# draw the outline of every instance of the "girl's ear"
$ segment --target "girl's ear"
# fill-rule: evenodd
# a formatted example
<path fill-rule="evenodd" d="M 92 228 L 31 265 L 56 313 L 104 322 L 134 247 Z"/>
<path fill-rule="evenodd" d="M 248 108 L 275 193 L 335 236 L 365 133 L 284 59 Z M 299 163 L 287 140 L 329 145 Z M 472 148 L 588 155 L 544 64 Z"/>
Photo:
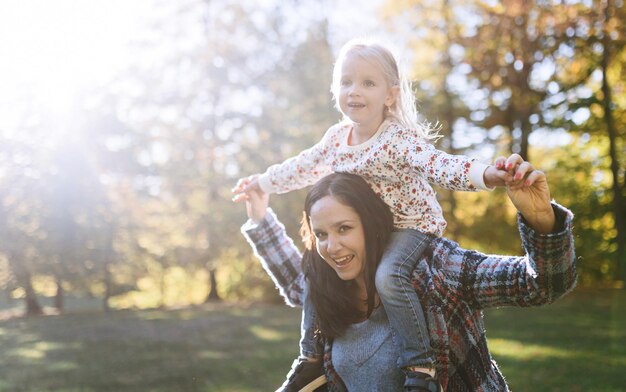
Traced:
<path fill-rule="evenodd" d="M 400 92 L 400 90 L 399 86 L 392 86 L 392 87 L 388 89 L 387 96 L 385 102 L 385 106 L 389 107 L 393 106 L 393 105 L 396 101 Z"/>

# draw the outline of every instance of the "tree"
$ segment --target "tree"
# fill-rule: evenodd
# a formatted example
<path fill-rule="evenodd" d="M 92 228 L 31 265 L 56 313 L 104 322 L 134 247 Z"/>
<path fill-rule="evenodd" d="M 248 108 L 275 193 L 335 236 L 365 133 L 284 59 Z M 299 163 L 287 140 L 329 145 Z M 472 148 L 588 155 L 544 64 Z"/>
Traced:
<path fill-rule="evenodd" d="M 609 140 L 609 152 L 611 164 L 613 203 L 613 211 L 616 233 L 618 269 L 622 281 L 626 283 L 626 214 L 624 190 L 626 182 L 621 179 L 626 177 L 623 170 L 624 162 L 618 158 L 618 141 L 619 135 L 615 120 L 613 95 L 609 76 L 611 64 L 614 55 L 624 52 L 625 43 L 624 36 L 626 32 L 623 23 L 626 14 L 621 7 L 614 6 L 610 0 L 605 0 L 603 10 L 602 27 L 599 32 L 602 45 L 602 51 L 600 65 L 602 76 L 602 103 L 606 128 Z M 612 37 L 622 37 L 620 41 Z M 625 64 L 621 62 L 620 69 Z"/>
<path fill-rule="evenodd" d="M 38 260 L 38 248 L 42 243 L 38 217 L 31 212 L 38 209 L 38 201 L 31 196 L 38 194 L 38 188 L 36 182 L 29 176 L 21 176 L 21 170 L 29 168 L 16 168 L 0 179 L 2 193 L 0 193 L 0 236 L 2 240 L 0 244 L 0 251 L 4 254 L 12 274 L 15 278 L 16 284 L 23 289 L 24 293 L 26 315 L 35 315 L 42 314 L 43 310 L 32 287 L 33 271 L 37 269 Z M 5 141 L 3 150 L 0 156 L 5 163 L 14 162 L 16 151 L 25 151 L 16 143 L 9 143 Z M 14 168 L 12 164 L 8 164 L 4 167 Z"/>
<path fill-rule="evenodd" d="M 330 122 L 312 132 L 302 117 L 325 119 L 324 114 L 333 111 L 328 92 L 329 78 L 320 85 L 320 70 L 309 65 L 317 57 L 298 46 L 305 39 L 316 50 L 323 48 L 324 67 L 330 76 L 329 47 L 324 39 L 294 36 L 282 20 L 288 17 L 290 4 L 274 4 L 268 11 L 267 4 L 243 4 L 227 0 L 210 2 L 190 1 L 174 5 L 164 5 L 177 17 L 157 21 L 152 35 L 136 49 L 139 55 L 152 56 L 166 48 L 167 56 L 148 66 L 140 63 L 116 81 L 111 90 L 117 91 L 110 99 L 111 113 L 119 113 L 121 108 L 134 114 L 123 119 L 126 134 L 116 134 L 114 126 L 101 140 L 105 146 L 120 138 L 130 140 L 121 151 L 125 154 L 124 165 L 114 164 L 123 176 L 134 175 L 145 182 L 146 188 L 138 192 L 139 238 L 146 239 L 140 249 L 147 262 L 158 260 L 162 273 L 174 266 L 181 266 L 190 271 L 205 270 L 209 281 L 207 298 L 217 298 L 218 269 L 229 249 L 240 244 L 237 233 L 242 209 L 230 202 L 230 189 L 238 177 L 256 172 L 319 138 Z M 304 60 L 299 63 L 308 74 L 289 75 L 288 71 L 298 56 Z M 292 99 L 300 104 L 285 109 L 284 104 Z M 313 88 L 314 93 L 295 87 Z M 320 101 L 324 103 L 324 111 L 318 110 Z M 323 90 L 323 99 L 315 94 Z"/>
<path fill-rule="evenodd" d="M 607 150 L 612 181 L 609 187 L 612 195 L 612 213 L 616 235 L 612 240 L 615 244 L 615 251 L 607 253 L 607 257 L 615 259 L 615 278 L 621 277 L 622 281 L 626 281 L 626 210 L 624 206 L 624 154 L 618 154 L 623 147 L 624 134 L 622 125 L 626 122 L 624 115 L 626 106 L 620 96 L 614 96 L 613 91 L 623 90 L 624 48 L 626 30 L 622 22 L 626 16 L 622 7 L 610 1 L 595 1 L 588 5 L 581 4 L 570 10 L 570 18 L 576 22 L 562 32 L 564 49 L 560 51 L 554 80 L 558 82 L 558 88 L 554 85 L 546 109 L 547 114 L 553 117 L 553 123 L 570 129 L 582 135 L 588 134 L 603 140 L 606 134 L 608 142 Z M 553 115 L 565 111 L 565 115 Z"/>
<path fill-rule="evenodd" d="M 532 162 L 546 162 L 543 156 L 533 154 L 558 151 L 549 147 L 551 141 L 577 140 L 591 136 L 598 139 L 598 144 L 583 144 L 580 150 L 572 148 L 567 150 L 578 153 L 572 160 L 581 159 L 580 165 L 586 167 L 585 148 L 599 152 L 606 147 L 607 161 L 590 160 L 607 167 L 613 183 L 602 182 L 595 187 L 597 178 L 577 175 L 578 182 L 566 182 L 566 192 L 559 192 L 564 200 L 572 200 L 578 219 L 598 225 L 597 212 L 604 220 L 613 215 L 616 229 L 606 231 L 617 235 L 611 238 L 594 236 L 590 231 L 583 231 L 585 247 L 597 251 L 598 264 L 590 263 L 589 269 L 582 265 L 581 270 L 586 282 L 608 282 L 618 276 L 617 268 L 606 268 L 606 261 L 615 259 L 617 263 L 626 263 L 624 233 L 624 186 L 626 182 L 624 164 L 622 123 L 626 120 L 622 94 L 612 94 L 624 87 L 624 8 L 610 1 L 580 2 L 525 2 L 514 0 L 498 2 L 462 1 L 436 3 L 416 1 L 406 2 L 389 2 L 393 24 L 415 23 L 416 79 L 422 80 L 418 94 L 434 85 L 433 92 L 421 99 L 428 105 L 433 100 L 439 108 L 449 108 L 445 98 L 450 99 L 459 114 L 452 139 L 465 140 L 468 146 L 503 154 L 513 149 L 527 158 L 530 150 Z M 456 211 L 463 211 L 463 225 L 472 228 L 463 239 L 480 248 L 480 238 L 475 238 L 474 231 L 488 232 L 494 226 L 506 225 L 497 211 L 488 206 L 495 202 L 494 208 L 501 208 L 497 200 L 500 196 L 493 193 L 493 200 L 486 201 L 479 195 L 458 195 L 459 206 L 472 203 L 471 211 L 461 207 Z M 584 208 L 572 195 L 588 195 L 596 209 Z M 437 84 L 429 75 L 434 69 L 449 81 L 448 85 Z M 608 189 L 613 196 L 612 213 L 603 213 Z M 490 226 L 482 226 L 480 217 L 470 211 L 489 216 Z M 431 111 L 446 119 L 446 115 L 436 109 Z M 594 187 L 579 182 L 584 180 L 593 181 Z M 458 110 L 464 103 L 470 111 Z M 596 176 L 605 175 L 603 171 L 595 171 Z M 536 135 L 534 145 L 530 134 Z M 429 37 L 449 37 L 437 40 Z M 567 175 L 557 169 L 558 175 Z M 492 238 L 500 238 L 496 232 Z"/>

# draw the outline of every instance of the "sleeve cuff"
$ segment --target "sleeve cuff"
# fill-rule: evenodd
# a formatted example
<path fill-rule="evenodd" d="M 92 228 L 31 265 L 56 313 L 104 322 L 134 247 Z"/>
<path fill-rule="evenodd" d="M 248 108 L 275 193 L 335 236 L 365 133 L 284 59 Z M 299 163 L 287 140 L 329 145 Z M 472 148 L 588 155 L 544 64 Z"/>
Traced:
<path fill-rule="evenodd" d="M 276 229 L 283 226 L 278 222 L 275 214 L 271 208 L 268 208 L 264 217 L 260 222 L 255 222 L 249 218 L 241 227 L 241 232 L 254 243 L 261 244 L 271 240 L 272 234 Z"/>
<path fill-rule="evenodd" d="M 522 235 L 522 240 L 523 246 L 527 249 L 539 249 L 548 254 L 561 249 L 571 234 L 571 230 L 573 222 L 573 212 L 555 202 L 551 202 L 554 211 L 556 220 L 554 229 L 552 233 L 544 234 L 540 234 L 527 224 L 522 215 L 518 211 L 518 221 L 520 232 Z"/>
<path fill-rule="evenodd" d="M 269 175 L 266 170 L 266 172 L 260 175 L 259 174 L 258 181 L 259 185 L 262 191 L 268 194 L 276 193 L 275 192 L 275 190 L 271 183 L 271 181 Z"/>
<path fill-rule="evenodd" d="M 484 180 L 484 173 L 489 166 L 483 163 L 477 161 L 473 161 L 470 167 L 469 174 L 469 178 L 472 185 L 479 189 L 489 191 L 491 191 L 495 188 L 486 186 Z"/>
<path fill-rule="evenodd" d="M 262 222 L 267 221 L 268 221 L 268 215 L 273 213 L 269 207 L 266 209 L 266 213 L 264 216 L 261 220 L 257 222 L 250 218 L 242 225 L 241 230 L 242 232 L 246 232 L 248 231 L 257 229 Z"/>

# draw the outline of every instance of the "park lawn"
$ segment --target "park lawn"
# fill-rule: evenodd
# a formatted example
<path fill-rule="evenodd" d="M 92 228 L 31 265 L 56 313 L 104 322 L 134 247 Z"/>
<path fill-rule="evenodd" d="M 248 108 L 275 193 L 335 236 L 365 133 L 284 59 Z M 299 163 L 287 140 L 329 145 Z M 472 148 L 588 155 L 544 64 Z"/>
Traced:
<path fill-rule="evenodd" d="M 490 350 L 513 391 L 561 391 L 565 392 L 590 391 L 626 391 L 626 290 L 587 290 L 579 289 L 554 304 L 534 309 L 512 308 L 492 309 L 486 312 L 486 328 Z"/>
<path fill-rule="evenodd" d="M 218 304 L 179 310 L 116 311 L 106 314 L 97 312 L 29 318 L 16 318 L 0 322 L 0 391 L 213 391 L 270 391 L 280 384 L 298 350 L 300 312 L 282 305 L 255 304 L 251 305 Z"/>
<path fill-rule="evenodd" d="M 297 351 L 300 315 L 298 310 L 281 305 L 261 304 L 212 304 L 205 306 L 176 310 L 113 311 L 108 314 L 83 311 L 69 315 L 26 318 L 13 318 L 0 321 L 0 391 L 273 391 L 282 381 Z M 625 391 L 626 385 L 626 292 L 614 290 L 578 290 L 555 304 L 537 309 L 494 309 L 486 311 L 487 336 L 492 353 L 514 391 Z"/>

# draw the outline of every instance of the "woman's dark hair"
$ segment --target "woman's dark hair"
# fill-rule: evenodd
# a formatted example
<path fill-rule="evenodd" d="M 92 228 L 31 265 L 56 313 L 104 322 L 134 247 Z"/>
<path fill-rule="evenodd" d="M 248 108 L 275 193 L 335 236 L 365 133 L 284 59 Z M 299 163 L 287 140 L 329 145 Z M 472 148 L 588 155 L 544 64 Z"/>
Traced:
<path fill-rule="evenodd" d="M 375 289 L 375 274 L 393 228 L 393 217 L 388 207 L 360 176 L 344 173 L 334 173 L 325 177 L 314 185 L 306 197 L 301 232 L 306 248 L 303 257 L 303 269 L 310 285 L 308 296 L 315 310 L 319 330 L 326 339 L 341 336 L 349 325 L 369 316 L 374 309 Z M 364 229 L 365 251 L 364 275 L 367 294 L 367 312 L 363 313 L 359 308 L 355 280 L 343 281 L 337 274 L 322 258 L 316 250 L 316 239 L 311 229 L 309 216 L 314 203 L 327 196 L 331 196 L 341 203 L 353 209 L 360 218 Z"/>

